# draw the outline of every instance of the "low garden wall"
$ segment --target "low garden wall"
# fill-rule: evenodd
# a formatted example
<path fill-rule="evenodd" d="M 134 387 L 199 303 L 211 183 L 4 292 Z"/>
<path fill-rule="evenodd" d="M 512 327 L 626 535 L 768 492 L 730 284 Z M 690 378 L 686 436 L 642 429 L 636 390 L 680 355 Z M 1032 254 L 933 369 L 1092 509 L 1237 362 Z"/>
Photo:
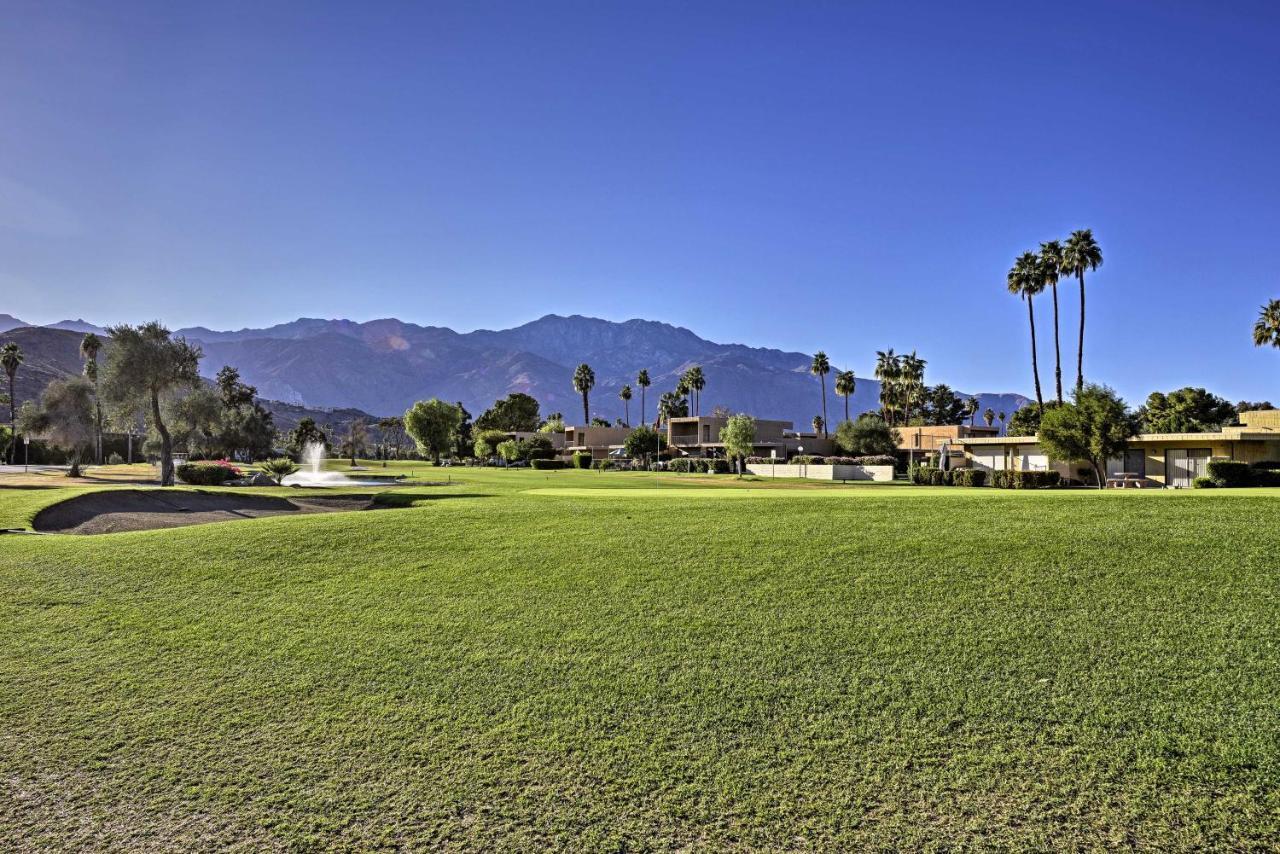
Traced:
<path fill-rule="evenodd" d="M 851 465 L 847 464 L 835 465 L 806 464 L 802 465 L 788 464 L 750 463 L 745 467 L 749 473 L 757 476 L 787 478 L 802 478 L 822 480 L 853 481 L 892 481 L 894 477 L 894 467 L 889 465 Z"/>

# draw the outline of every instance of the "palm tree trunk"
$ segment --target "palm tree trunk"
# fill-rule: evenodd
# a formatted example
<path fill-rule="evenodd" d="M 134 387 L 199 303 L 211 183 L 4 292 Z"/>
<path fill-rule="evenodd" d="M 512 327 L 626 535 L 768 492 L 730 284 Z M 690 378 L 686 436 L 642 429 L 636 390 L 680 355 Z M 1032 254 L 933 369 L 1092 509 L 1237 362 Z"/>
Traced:
<path fill-rule="evenodd" d="M 1038 371 L 1038 360 L 1033 306 L 1032 297 L 1028 295 L 1027 302 L 1029 313 L 1031 340 L 1031 352 L 1035 390 L 1040 415 L 1043 416 L 1044 407 L 1041 386 Z"/>
<path fill-rule="evenodd" d="M 645 422 L 644 414 L 645 404 L 645 387 L 641 385 L 641 417 L 640 419 L 642 426 Z"/>
<path fill-rule="evenodd" d="M 6 450 L 9 464 L 13 464 L 16 457 L 17 436 L 16 429 L 16 400 L 14 375 L 10 374 L 8 378 L 9 382 L 10 414 L 10 428 L 9 446 Z"/>
<path fill-rule="evenodd" d="M 822 389 L 823 424 L 823 432 L 824 438 L 828 438 L 827 423 L 827 401 L 825 393 L 825 373 L 819 375 Z"/>
<path fill-rule="evenodd" d="M 845 394 L 844 397 L 844 403 L 845 421 L 849 421 L 849 395 Z"/>
<path fill-rule="evenodd" d="M 590 422 L 588 393 L 585 389 L 582 393 L 584 412 L 584 421 L 583 423 L 584 427 L 589 426 Z"/>
<path fill-rule="evenodd" d="M 1057 286 L 1055 282 L 1052 286 L 1054 317 L 1054 331 L 1055 365 L 1056 397 L 1059 404 L 1063 404 L 1061 361 L 1059 339 L 1059 315 Z"/>
<path fill-rule="evenodd" d="M 1076 386 L 1077 392 L 1082 389 L 1083 383 L 1082 363 L 1083 359 L 1083 350 L 1085 319 L 1085 299 L 1084 276 L 1082 269 L 1078 274 L 1080 298 L 1080 311 L 1077 368 L 1077 379 Z"/>
<path fill-rule="evenodd" d="M 624 416 L 625 422 L 628 428 L 630 427 L 629 414 L 629 400 L 624 400 Z"/>

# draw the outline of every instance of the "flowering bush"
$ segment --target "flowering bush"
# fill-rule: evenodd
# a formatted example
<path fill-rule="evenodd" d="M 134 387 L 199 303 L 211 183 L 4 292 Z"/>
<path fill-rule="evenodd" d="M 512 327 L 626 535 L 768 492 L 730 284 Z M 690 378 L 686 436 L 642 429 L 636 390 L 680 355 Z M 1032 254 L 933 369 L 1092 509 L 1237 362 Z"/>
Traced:
<path fill-rule="evenodd" d="M 177 477 L 185 483 L 191 485 L 219 485 L 243 477 L 243 471 L 226 459 L 214 461 L 188 462 L 177 466 Z"/>

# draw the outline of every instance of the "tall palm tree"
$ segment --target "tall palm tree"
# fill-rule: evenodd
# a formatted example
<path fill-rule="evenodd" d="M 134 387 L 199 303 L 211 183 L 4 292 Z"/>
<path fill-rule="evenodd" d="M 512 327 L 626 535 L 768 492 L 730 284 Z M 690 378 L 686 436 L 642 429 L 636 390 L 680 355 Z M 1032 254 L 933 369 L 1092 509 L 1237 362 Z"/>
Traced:
<path fill-rule="evenodd" d="M 980 406 L 979 400 L 975 396 L 970 396 L 966 403 L 966 408 L 970 418 L 970 427 L 974 426 L 974 421 Z"/>
<path fill-rule="evenodd" d="M 895 405 L 894 400 L 894 394 L 901 375 L 901 366 L 900 357 L 896 356 L 892 348 L 886 351 L 877 351 L 877 362 L 874 375 L 881 385 L 880 392 L 880 400 L 882 412 L 890 427 L 894 426 L 895 421 L 894 414 Z"/>
<path fill-rule="evenodd" d="M 595 383 L 595 374 L 588 364 L 582 362 L 575 370 L 573 377 L 573 388 L 581 394 L 583 402 L 584 419 L 583 423 L 586 427 L 590 424 L 589 405 L 589 394 Z"/>
<path fill-rule="evenodd" d="M 646 389 L 651 385 L 651 381 L 647 369 L 643 369 L 639 371 L 636 379 L 636 383 L 641 390 L 640 418 L 641 424 L 645 423 L 644 411 L 645 409 L 645 397 Z"/>
<path fill-rule="evenodd" d="M 844 398 L 844 409 L 845 421 L 850 421 L 849 404 L 849 398 L 855 393 L 856 387 L 856 378 L 853 370 L 845 370 L 837 373 L 834 384 L 834 389 L 836 394 Z"/>
<path fill-rule="evenodd" d="M 984 422 L 987 427 L 991 427 L 995 419 L 996 412 L 988 406 L 983 413 Z"/>
<path fill-rule="evenodd" d="M 693 406 L 695 415 L 700 415 L 700 396 L 701 390 L 705 388 L 706 382 L 705 376 L 700 366 L 695 365 L 687 369 L 682 379 L 684 383 L 693 394 Z"/>
<path fill-rule="evenodd" d="M 10 439 L 8 451 L 8 460 L 11 465 L 16 455 L 17 434 L 16 429 L 16 402 L 15 379 L 19 367 L 24 359 L 21 349 L 16 342 L 10 342 L 0 347 L 0 364 L 3 368 L 8 378 L 10 413 Z"/>
<path fill-rule="evenodd" d="M 1080 297 L 1080 312 L 1076 387 L 1078 392 L 1083 386 L 1083 374 L 1082 369 L 1085 315 L 1085 296 L 1084 275 L 1086 271 L 1095 271 L 1103 262 L 1102 253 L 1092 234 L 1091 229 L 1073 231 L 1065 243 L 1062 255 L 1061 272 L 1066 275 L 1074 275 L 1078 278 Z"/>
<path fill-rule="evenodd" d="M 1039 258 L 1035 253 L 1025 252 L 1016 259 L 1007 276 L 1007 289 L 1011 293 L 1019 296 L 1027 303 L 1031 336 L 1031 353 L 1034 383 L 1039 412 L 1043 414 L 1043 398 L 1038 369 L 1038 360 L 1033 303 L 1033 297 L 1044 289 L 1044 280 L 1040 268 Z"/>
<path fill-rule="evenodd" d="M 815 435 L 820 432 L 823 432 L 825 437 L 825 419 L 820 415 L 815 415 L 811 422 Z"/>
<path fill-rule="evenodd" d="M 624 385 L 619 393 L 619 397 L 624 403 L 624 423 L 630 428 L 629 411 L 629 403 L 632 398 L 632 390 L 630 385 Z"/>
<path fill-rule="evenodd" d="M 903 420 L 904 426 L 910 426 L 910 415 L 912 400 L 918 395 L 923 395 L 925 370 L 927 364 L 925 360 L 917 356 L 914 350 L 910 354 L 900 357 L 899 381 L 903 402 Z"/>
<path fill-rule="evenodd" d="M 824 351 L 818 351 L 814 356 L 810 369 L 810 373 L 819 377 L 822 389 L 822 406 L 823 410 L 822 417 L 824 438 L 826 438 L 827 404 L 825 389 L 825 377 L 831 370 L 830 362 Z"/>
<path fill-rule="evenodd" d="M 92 382 L 94 390 L 95 418 L 95 462 L 100 465 L 102 461 L 102 432 L 103 420 L 99 392 L 99 374 L 97 357 L 102 348 L 102 341 L 94 332 L 88 332 L 83 337 L 80 346 L 80 353 L 85 362 L 85 375 Z"/>
<path fill-rule="evenodd" d="M 1258 318 L 1253 328 L 1253 340 L 1256 346 L 1271 346 L 1280 348 L 1280 299 L 1273 299 L 1260 308 Z"/>
<path fill-rule="evenodd" d="M 1062 267 L 1063 246 L 1057 241 L 1041 242 L 1039 256 L 1044 285 L 1052 289 L 1055 362 L 1056 397 L 1059 404 L 1063 403 L 1059 333 L 1059 313 L 1057 285 Z"/>
<path fill-rule="evenodd" d="M 1003 410 L 998 413 L 998 420 L 1000 421 L 1000 425 L 999 434 L 1004 436 L 1006 414 Z"/>

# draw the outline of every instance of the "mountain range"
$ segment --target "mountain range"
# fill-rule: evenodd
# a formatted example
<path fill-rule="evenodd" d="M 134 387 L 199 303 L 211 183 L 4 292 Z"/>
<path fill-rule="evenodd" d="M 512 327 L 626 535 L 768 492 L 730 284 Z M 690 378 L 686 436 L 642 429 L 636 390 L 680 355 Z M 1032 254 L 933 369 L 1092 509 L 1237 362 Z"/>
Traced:
<path fill-rule="evenodd" d="M 639 319 L 617 322 L 580 316 L 549 315 L 512 329 L 459 332 L 443 327 L 423 326 L 391 318 L 365 322 L 304 318 L 270 327 L 220 331 L 196 326 L 175 331 L 202 348 L 201 373 L 211 378 L 223 365 L 231 365 L 267 399 L 319 410 L 349 408 L 377 415 L 399 414 L 416 400 L 432 397 L 461 402 L 475 416 L 505 394 L 520 391 L 539 399 L 544 414 L 560 410 L 571 424 L 582 419 L 581 399 L 571 386 L 574 368 L 583 361 L 593 368 L 597 383 L 590 396 L 592 415 L 612 420 L 624 414 L 618 394 L 624 384 L 632 384 L 631 421 L 639 421 L 640 391 L 634 380 L 639 369 L 647 369 L 653 383 L 647 393 L 646 417 L 651 421 L 658 396 L 674 387 L 680 374 L 691 365 L 700 365 L 707 379 L 700 410 L 707 414 L 716 406 L 794 422 L 803 429 L 822 408 L 818 380 L 808 373 L 812 355 L 709 341 L 680 326 Z M 32 396 L 53 376 L 79 370 L 77 333 L 104 330 L 79 319 L 50 325 L 64 333 L 27 356 L 28 381 L 20 381 L 19 400 Z M 879 383 L 859 377 L 849 408 L 853 414 L 878 407 Z M 1029 400 L 1013 393 L 977 393 L 981 406 L 1011 413 Z M 18 319 L 0 314 L 0 339 L 33 337 Z M 827 379 L 829 417 L 833 424 L 843 416 L 843 400 L 833 395 L 831 375 Z"/>

